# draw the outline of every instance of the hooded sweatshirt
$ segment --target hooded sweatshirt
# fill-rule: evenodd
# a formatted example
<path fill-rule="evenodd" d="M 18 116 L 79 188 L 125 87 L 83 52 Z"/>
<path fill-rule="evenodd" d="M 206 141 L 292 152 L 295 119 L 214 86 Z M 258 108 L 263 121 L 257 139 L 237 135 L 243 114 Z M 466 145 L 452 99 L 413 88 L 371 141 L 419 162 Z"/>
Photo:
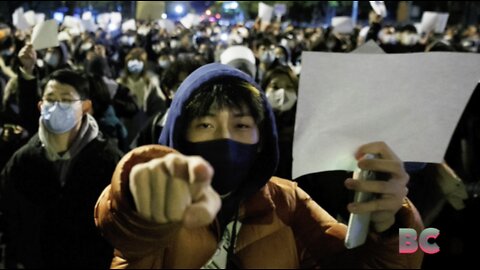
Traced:
<path fill-rule="evenodd" d="M 236 79 L 244 81 L 252 85 L 259 90 L 261 89 L 250 76 L 239 70 L 223 64 L 213 63 L 201 67 L 188 76 L 178 89 L 172 102 L 166 122 L 159 139 L 160 144 L 173 148 L 181 152 L 185 150 L 182 144 L 185 132 L 188 124 L 185 111 L 185 107 L 188 103 L 191 96 L 205 85 L 220 79 L 226 82 Z M 222 201 L 223 206 L 220 215 L 220 224 L 224 227 L 229 220 L 234 214 L 235 209 L 241 201 L 247 199 L 263 187 L 269 180 L 275 171 L 279 159 L 277 134 L 274 115 L 272 110 L 266 97 L 262 91 L 260 91 L 265 118 L 263 131 L 260 137 L 262 144 L 261 150 L 257 154 L 256 160 L 251 170 L 250 175 L 240 186 L 238 190 L 226 201 Z"/>
<path fill-rule="evenodd" d="M 60 182 L 62 186 L 65 184 L 66 178 L 72 159 L 76 157 L 79 152 L 89 143 L 98 136 L 99 130 L 97 123 L 91 115 L 87 114 L 81 119 L 82 123 L 79 131 L 75 139 L 67 152 L 60 156 L 56 151 L 54 146 L 55 140 L 45 127 L 41 117 L 39 121 L 39 130 L 38 134 L 41 142 L 46 151 L 45 152 L 47 159 L 53 162 L 60 178 Z"/>

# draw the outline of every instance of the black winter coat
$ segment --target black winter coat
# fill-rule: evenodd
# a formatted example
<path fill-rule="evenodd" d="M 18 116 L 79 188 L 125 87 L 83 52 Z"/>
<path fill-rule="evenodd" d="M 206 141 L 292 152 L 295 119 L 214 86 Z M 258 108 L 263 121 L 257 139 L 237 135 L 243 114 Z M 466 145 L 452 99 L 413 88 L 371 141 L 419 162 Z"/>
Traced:
<path fill-rule="evenodd" d="M 104 188 L 110 183 L 113 172 L 122 154 L 115 145 L 99 136 L 84 147 L 72 160 L 66 178 L 66 184 L 62 187 L 54 167 L 55 163 L 47 159 L 43 148 L 37 134 L 24 146 L 16 152 L 6 165 L 0 176 L 1 183 L 0 196 L 0 204 L 7 226 L 7 246 L 6 263 L 11 266 L 20 263 L 29 268 L 109 268 L 113 253 L 112 247 L 102 237 L 95 227 L 93 212 L 96 201 Z"/>

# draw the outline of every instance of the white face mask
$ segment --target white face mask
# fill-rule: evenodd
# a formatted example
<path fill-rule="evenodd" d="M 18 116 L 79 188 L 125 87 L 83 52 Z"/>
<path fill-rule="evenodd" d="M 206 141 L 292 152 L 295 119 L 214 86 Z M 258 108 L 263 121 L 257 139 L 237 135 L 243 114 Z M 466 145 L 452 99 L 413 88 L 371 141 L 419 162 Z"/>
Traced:
<path fill-rule="evenodd" d="M 275 56 L 273 51 L 269 50 L 268 51 L 264 51 L 260 58 L 260 61 L 268 65 L 270 64 L 275 60 Z"/>
<path fill-rule="evenodd" d="M 178 48 L 180 44 L 179 43 L 177 40 L 171 40 L 170 43 L 170 48 L 173 49 Z"/>
<path fill-rule="evenodd" d="M 80 48 L 82 51 L 86 51 L 90 50 L 93 46 L 93 44 L 89 42 L 82 44 Z"/>
<path fill-rule="evenodd" d="M 47 52 L 44 59 L 46 63 L 52 67 L 57 67 L 59 64 L 60 59 L 59 58 L 58 54 L 53 53 L 49 52 Z"/>
<path fill-rule="evenodd" d="M 170 61 L 166 60 L 159 60 L 159 62 L 158 62 L 160 67 L 163 69 L 167 69 L 170 65 Z"/>
<path fill-rule="evenodd" d="M 297 96 L 295 92 L 293 91 L 286 91 L 285 89 L 281 88 L 282 89 L 277 89 L 272 91 L 268 91 L 266 95 L 267 98 L 270 104 L 274 110 L 282 111 L 282 112 L 290 110 L 295 104 L 296 102 Z"/>
<path fill-rule="evenodd" d="M 133 74 L 139 74 L 143 71 L 144 65 L 145 64 L 141 61 L 134 59 L 136 60 L 132 60 L 128 61 L 127 66 L 128 70 Z"/>
<path fill-rule="evenodd" d="M 129 36 L 123 36 L 120 38 L 120 42 L 124 45 L 132 46 L 135 42 L 135 37 Z"/>
<path fill-rule="evenodd" d="M 418 43 L 420 39 L 418 34 L 406 33 L 401 35 L 401 40 L 402 45 L 408 46 L 412 46 Z"/>
<path fill-rule="evenodd" d="M 397 40 L 397 38 L 395 34 L 389 34 L 382 32 L 380 32 L 378 36 L 378 37 L 382 44 L 396 44 Z"/>
<path fill-rule="evenodd" d="M 51 132 L 55 134 L 62 134 L 72 130 L 78 122 L 77 116 L 77 112 L 81 109 L 81 102 L 76 101 L 69 103 L 59 102 L 57 101 L 53 103 L 47 101 L 42 105 L 41 110 L 41 116 L 43 123 L 47 129 Z"/>

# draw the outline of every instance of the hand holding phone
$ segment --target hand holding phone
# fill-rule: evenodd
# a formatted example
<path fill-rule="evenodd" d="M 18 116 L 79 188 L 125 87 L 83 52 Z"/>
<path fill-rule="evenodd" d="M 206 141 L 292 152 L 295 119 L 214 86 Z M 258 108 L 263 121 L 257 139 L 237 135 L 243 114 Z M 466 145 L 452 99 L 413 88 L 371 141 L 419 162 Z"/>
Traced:
<path fill-rule="evenodd" d="M 347 248 L 352 248 L 360 246 L 365 242 L 370 228 L 371 228 L 377 233 L 381 233 L 392 227 L 396 221 L 396 214 L 403 207 L 408 191 L 407 185 L 409 177 L 404 168 L 402 161 L 386 143 L 378 141 L 362 145 L 356 151 L 355 156 L 363 170 L 357 169 L 354 175 L 354 180 L 349 179 L 345 183 L 347 188 L 355 191 L 355 201 L 348 206 L 351 213 L 349 223 L 345 244 Z M 366 154 L 364 153 L 376 153 L 379 155 Z M 384 181 L 373 181 L 371 180 L 386 180 Z"/>
<path fill-rule="evenodd" d="M 348 224 L 347 234 L 345 240 L 345 246 L 350 249 L 357 247 L 365 243 L 366 239 L 369 229 L 370 221 L 370 217 L 371 213 L 370 212 L 366 213 L 360 214 L 355 214 L 351 213 Z M 368 170 L 362 170 L 358 169 L 354 172 L 353 179 L 357 179 L 359 181 L 376 180 L 376 173 L 372 171 Z M 376 195 L 369 192 L 360 192 L 356 191 L 354 197 L 354 203 L 366 202 L 372 200 Z M 366 154 L 364 158 L 369 159 L 379 158 L 379 155 L 370 154 Z"/>

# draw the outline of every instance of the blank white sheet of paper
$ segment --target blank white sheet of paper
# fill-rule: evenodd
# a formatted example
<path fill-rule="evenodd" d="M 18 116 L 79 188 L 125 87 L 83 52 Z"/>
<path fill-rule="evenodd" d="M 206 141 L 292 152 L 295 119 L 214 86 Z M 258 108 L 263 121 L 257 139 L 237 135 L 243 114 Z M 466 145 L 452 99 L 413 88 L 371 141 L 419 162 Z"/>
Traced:
<path fill-rule="evenodd" d="M 302 56 L 302 71 L 300 79 L 293 150 L 293 165 L 292 174 L 294 178 L 310 173 L 334 170 L 353 170 L 357 164 L 353 154 L 360 145 L 375 141 L 385 141 L 403 161 L 422 162 L 441 162 L 458 121 L 480 77 L 480 54 L 436 52 L 407 54 L 344 54 L 338 53 L 304 52 Z"/>

